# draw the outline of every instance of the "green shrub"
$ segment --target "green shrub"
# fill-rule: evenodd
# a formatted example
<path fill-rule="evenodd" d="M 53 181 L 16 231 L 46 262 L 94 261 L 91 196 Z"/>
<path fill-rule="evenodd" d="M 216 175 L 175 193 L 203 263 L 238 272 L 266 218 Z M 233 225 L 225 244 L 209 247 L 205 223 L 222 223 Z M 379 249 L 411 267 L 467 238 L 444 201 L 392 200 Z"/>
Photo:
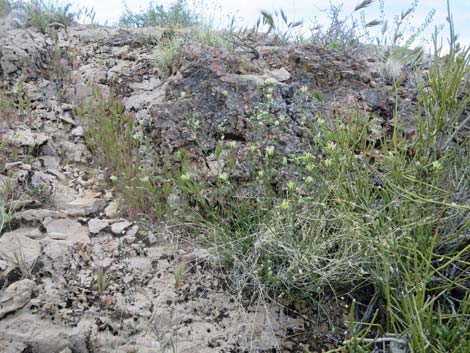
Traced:
<path fill-rule="evenodd" d="M 168 29 L 168 36 L 159 43 L 160 51 L 157 58 L 157 64 L 163 74 L 170 75 L 173 62 L 183 46 L 190 44 L 202 44 L 214 47 L 228 46 L 228 42 L 222 32 L 216 31 L 212 28 L 208 21 L 205 21 L 201 15 L 191 10 L 188 6 L 186 0 L 177 0 L 166 9 L 163 5 L 158 5 L 152 2 L 149 4 L 148 8 L 138 13 L 132 11 L 126 6 L 125 13 L 121 16 L 120 23 L 121 26 L 135 27 L 163 27 Z"/>
<path fill-rule="evenodd" d="M 11 7 L 9 1 L 7 0 L 0 0 L 0 18 L 2 17 L 6 17 L 9 13 L 11 11 Z"/>
<path fill-rule="evenodd" d="M 76 16 L 76 14 L 71 11 L 71 3 L 66 3 L 41 0 L 30 0 L 28 1 L 18 0 L 12 3 L 12 7 L 24 12 L 26 19 L 26 25 L 37 28 L 40 32 L 45 33 L 49 25 L 53 23 L 58 23 L 66 27 L 72 23 Z"/>
<path fill-rule="evenodd" d="M 132 27 L 149 27 L 153 26 L 158 27 L 164 27 L 181 28 L 190 27 L 199 23 L 199 15 L 192 13 L 190 9 L 188 8 L 186 0 L 177 0 L 166 9 L 163 5 L 154 4 L 154 2 L 150 2 L 147 8 L 139 13 L 132 12 L 126 5 L 125 13 L 120 17 L 120 25 Z"/>
<path fill-rule="evenodd" d="M 163 216 L 167 208 L 167 201 L 171 192 L 173 176 L 165 167 L 169 162 L 164 163 L 162 168 L 158 169 L 161 174 L 151 181 L 148 176 L 149 170 L 153 172 L 157 169 L 153 165 L 147 166 L 141 164 L 140 154 L 149 155 L 154 152 L 139 132 L 139 121 L 135 121 L 132 115 L 127 113 L 123 104 L 119 102 L 113 93 L 106 95 L 96 86 L 93 90 L 93 98 L 81 106 L 76 112 L 86 132 L 85 137 L 88 147 L 95 158 L 95 162 L 104 167 L 109 182 L 115 189 L 117 195 L 123 200 L 123 212 L 134 217 L 145 213 L 149 218 L 155 219 Z M 166 156 L 158 156 L 165 160 Z"/>
<path fill-rule="evenodd" d="M 172 36 L 167 41 L 162 41 L 159 45 L 159 53 L 157 57 L 157 64 L 163 74 L 167 75 L 171 74 L 173 62 L 180 52 L 183 47 L 190 44 L 201 44 L 216 48 L 227 47 L 229 46 L 229 42 L 222 32 L 216 31 L 204 25 L 198 25 L 183 30 L 174 32 Z"/>

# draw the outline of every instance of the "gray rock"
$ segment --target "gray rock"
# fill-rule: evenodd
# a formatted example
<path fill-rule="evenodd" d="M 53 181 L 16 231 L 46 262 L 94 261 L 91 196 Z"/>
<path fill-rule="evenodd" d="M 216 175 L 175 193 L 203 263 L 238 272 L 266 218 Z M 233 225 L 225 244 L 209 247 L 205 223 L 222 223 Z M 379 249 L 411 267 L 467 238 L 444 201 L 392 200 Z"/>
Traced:
<path fill-rule="evenodd" d="M 52 175 L 56 177 L 58 179 L 63 182 L 66 182 L 67 180 L 66 176 L 63 173 L 56 169 L 50 168 L 48 168 L 47 171 L 47 173 Z"/>
<path fill-rule="evenodd" d="M 7 170 L 13 169 L 18 167 L 22 167 L 20 166 L 24 163 L 17 161 L 19 162 L 15 162 L 5 163 L 4 168 Z"/>
<path fill-rule="evenodd" d="M 43 233 L 41 231 L 38 227 L 31 227 L 25 226 L 27 227 L 22 227 L 15 230 L 11 232 L 6 233 L 2 236 L 4 237 L 11 234 L 11 235 L 18 236 L 27 237 L 31 239 L 40 239 L 44 237 Z"/>
<path fill-rule="evenodd" d="M 42 204 L 39 201 L 31 199 L 23 199 L 19 200 L 10 200 L 7 204 L 8 207 L 11 212 L 15 212 L 27 208 L 33 208 L 38 207 Z"/>
<path fill-rule="evenodd" d="M 115 293 L 114 297 L 116 301 L 115 306 L 118 312 L 122 313 L 126 316 L 133 316 L 149 318 L 152 314 L 151 307 L 152 309 L 152 302 L 150 299 L 150 293 L 135 293 L 133 296 L 133 300 L 131 304 L 121 293 Z"/>
<path fill-rule="evenodd" d="M 30 174 L 30 172 L 26 170 L 18 170 L 13 173 L 13 178 L 17 181 L 21 183 L 25 183 L 28 178 Z"/>
<path fill-rule="evenodd" d="M 107 218 L 116 218 L 118 214 L 119 207 L 117 201 L 111 201 L 107 207 L 105 208 L 104 212 Z"/>
<path fill-rule="evenodd" d="M 54 84 L 50 81 L 42 79 L 40 83 L 35 82 L 25 86 L 25 91 L 31 101 L 38 102 L 45 102 L 49 100 L 54 94 L 55 90 Z"/>
<path fill-rule="evenodd" d="M 45 269 L 57 275 L 62 273 L 69 268 L 70 250 L 71 249 L 70 244 L 66 243 L 66 242 L 47 239 L 40 242 L 43 246 L 43 253 L 45 256 L 43 260 Z"/>
<path fill-rule="evenodd" d="M 111 229 L 111 230 L 114 234 L 119 235 L 121 234 L 128 228 L 132 225 L 132 223 L 128 221 L 124 221 L 120 222 L 112 224 Z"/>
<path fill-rule="evenodd" d="M 13 230 L 15 231 L 9 232 L 4 234 L 4 236 L 8 234 L 17 235 L 30 238 L 31 239 L 41 239 L 45 236 L 44 235 L 38 227 L 31 227 L 25 226 L 27 227 L 23 227 Z"/>
<path fill-rule="evenodd" d="M 20 29 L 10 29 L 0 36 L 0 67 L 3 72 L 4 76 L 6 76 L 21 70 L 27 66 L 31 69 L 39 67 L 43 62 L 43 56 L 45 52 L 46 42 L 44 35 L 38 32 Z M 35 77 L 33 69 L 26 73 L 31 77 Z M 11 11 L 10 17 L 14 15 L 18 18 L 15 11 Z"/>
<path fill-rule="evenodd" d="M 62 183 L 56 183 L 55 185 L 54 192 L 50 199 L 55 206 L 60 209 L 66 208 L 66 205 L 76 199 L 77 195 L 74 189 L 73 189 Z M 63 174 L 61 175 L 65 178 Z"/>
<path fill-rule="evenodd" d="M 21 353 L 25 352 L 28 347 L 27 346 L 27 345 L 21 342 L 17 342 L 6 340 L 4 340 L 0 338 L 0 347 L 2 347 L 2 353 Z"/>
<path fill-rule="evenodd" d="M 0 272 L 3 271 L 5 271 L 9 266 L 9 262 L 8 262 L 4 260 L 0 259 Z"/>
<path fill-rule="evenodd" d="M 33 188 L 40 189 L 44 192 L 50 192 L 52 187 L 52 185 L 54 185 L 56 181 L 56 177 L 53 176 L 42 171 L 35 171 L 31 177 L 31 179 L 30 183 Z"/>
<path fill-rule="evenodd" d="M 73 216 L 87 216 L 96 213 L 100 211 L 106 206 L 106 202 L 101 198 L 99 198 L 100 194 L 90 192 L 85 196 L 75 200 L 67 204 L 63 205 L 63 211 L 67 214 Z"/>
<path fill-rule="evenodd" d="M 61 212 L 45 209 L 31 209 L 29 210 L 21 211 L 15 214 L 13 218 L 17 221 L 21 222 L 30 223 L 43 223 L 46 218 L 50 219 L 55 218 L 64 218 L 65 216 Z"/>
<path fill-rule="evenodd" d="M 48 142 L 41 146 L 40 145 L 39 152 L 40 154 L 44 156 L 56 156 L 58 155 L 56 147 L 56 145 L 50 141 L 48 141 Z"/>
<path fill-rule="evenodd" d="M 145 80 L 141 82 L 130 83 L 130 87 L 134 90 L 151 91 L 157 90 L 156 89 L 162 85 L 162 82 L 160 78 L 156 77 L 152 77 L 148 80 Z"/>
<path fill-rule="evenodd" d="M 34 352 L 59 352 L 67 347 L 73 347 L 75 352 L 86 353 L 91 353 L 88 349 L 87 341 L 92 327 L 91 323 L 87 321 L 82 321 L 78 323 L 77 327 L 62 327 L 45 321 L 34 315 L 25 313 L 19 316 L 9 316 L 0 321 L 0 338 L 14 342 L 21 342 L 25 344 Z"/>
<path fill-rule="evenodd" d="M 48 169 L 58 170 L 60 167 L 60 161 L 57 157 L 51 156 L 41 156 L 40 159 L 45 168 Z"/>
<path fill-rule="evenodd" d="M 6 290 L 0 293 L 0 319 L 8 314 L 13 312 L 25 306 L 31 299 L 33 290 L 36 285 L 34 281 L 28 279 L 24 279 L 10 285 Z"/>
<path fill-rule="evenodd" d="M 35 148 L 40 146 L 48 141 L 49 137 L 45 134 L 34 132 L 28 129 L 29 130 L 19 130 L 5 134 L 4 134 L 3 138 L 5 142 L 14 146 L 21 147 L 26 147 Z"/>
<path fill-rule="evenodd" d="M 85 136 L 84 135 L 84 131 L 83 127 L 79 126 L 75 128 L 71 131 L 72 135 L 79 137 Z"/>
<path fill-rule="evenodd" d="M 9 233 L 5 233 L 0 239 L 0 259 L 11 262 L 11 266 L 23 267 L 21 270 L 28 272 L 34 265 L 41 254 L 41 246 L 39 241 L 29 238 L 18 233 L 11 232 Z"/>
<path fill-rule="evenodd" d="M 60 147 L 61 151 L 66 159 L 70 161 L 77 162 L 84 162 L 86 158 L 84 157 L 88 155 L 87 149 L 85 145 L 80 143 L 78 144 L 74 143 L 65 140 L 60 142 Z"/>
<path fill-rule="evenodd" d="M 90 241 L 88 230 L 77 222 L 73 220 L 69 219 L 60 219 L 56 220 L 49 221 L 44 223 L 49 239 L 66 241 L 72 243 L 84 242 L 86 243 Z"/>
<path fill-rule="evenodd" d="M 96 218 L 94 218 L 88 221 L 88 223 L 89 231 L 94 234 L 96 234 L 103 230 L 104 229 L 109 225 L 109 222 L 107 220 L 103 220 Z"/>
<path fill-rule="evenodd" d="M 288 80 L 291 78 L 291 74 L 284 68 L 279 68 L 281 69 L 274 70 L 270 72 L 270 76 L 276 80 L 280 82 L 283 82 Z"/>
<path fill-rule="evenodd" d="M 72 117 L 70 113 L 71 112 L 66 112 L 66 113 L 58 115 L 59 120 L 61 120 L 61 121 L 69 124 L 76 127 L 77 123 Z"/>

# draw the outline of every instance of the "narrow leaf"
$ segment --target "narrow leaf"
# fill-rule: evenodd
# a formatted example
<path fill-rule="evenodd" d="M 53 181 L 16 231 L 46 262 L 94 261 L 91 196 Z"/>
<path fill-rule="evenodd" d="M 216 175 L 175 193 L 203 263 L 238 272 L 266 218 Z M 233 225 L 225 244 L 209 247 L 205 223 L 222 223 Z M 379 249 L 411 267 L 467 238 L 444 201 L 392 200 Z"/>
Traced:
<path fill-rule="evenodd" d="M 373 20 L 367 23 L 366 24 L 365 26 L 367 27 L 371 27 L 379 25 L 383 22 L 379 20 Z"/>
<path fill-rule="evenodd" d="M 355 11 L 354 12 L 365 8 L 371 5 L 375 0 L 364 0 L 357 5 L 356 6 L 353 11 Z"/>

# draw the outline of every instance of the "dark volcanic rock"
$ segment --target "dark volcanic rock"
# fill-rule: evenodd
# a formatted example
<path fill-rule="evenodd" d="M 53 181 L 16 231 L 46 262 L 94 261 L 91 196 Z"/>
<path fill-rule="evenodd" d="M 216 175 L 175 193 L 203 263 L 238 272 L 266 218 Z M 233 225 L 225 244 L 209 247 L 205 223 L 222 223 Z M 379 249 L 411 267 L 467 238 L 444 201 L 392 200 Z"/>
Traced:
<path fill-rule="evenodd" d="M 190 46 L 182 51 L 174 65 L 178 73 L 167 86 L 165 98 L 147 108 L 150 116 L 146 125 L 146 134 L 152 138 L 155 145 L 166 148 L 172 153 L 183 148 L 202 172 L 208 174 L 217 144 L 236 143 L 230 155 L 241 161 L 243 171 L 243 155 L 254 145 L 259 151 L 272 144 L 282 156 L 300 153 L 305 150 L 306 139 L 315 131 L 315 123 L 319 118 L 328 120 L 336 116 L 348 116 L 358 113 L 374 121 L 378 128 L 369 137 L 372 144 L 390 131 L 395 109 L 395 94 L 390 86 L 375 82 L 365 60 L 353 57 L 343 52 L 312 45 L 300 46 L 267 46 L 259 48 L 260 58 L 255 60 L 242 53 L 197 46 Z M 397 91 L 401 97 L 398 114 L 398 121 L 408 127 L 416 112 L 413 89 L 401 87 Z"/>

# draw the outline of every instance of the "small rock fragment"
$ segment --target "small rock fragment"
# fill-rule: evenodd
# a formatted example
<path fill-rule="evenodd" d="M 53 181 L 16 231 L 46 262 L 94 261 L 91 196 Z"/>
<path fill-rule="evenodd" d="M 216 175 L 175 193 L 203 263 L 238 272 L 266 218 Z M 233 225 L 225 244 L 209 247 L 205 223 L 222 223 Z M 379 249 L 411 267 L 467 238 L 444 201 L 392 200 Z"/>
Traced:
<path fill-rule="evenodd" d="M 94 234 L 96 234 L 103 230 L 104 229 L 109 225 L 109 222 L 107 220 L 103 220 L 96 218 L 94 218 L 88 221 L 88 223 L 89 231 Z"/>
<path fill-rule="evenodd" d="M 84 131 L 83 127 L 79 126 L 71 130 L 72 135 L 79 137 L 85 136 L 84 135 Z"/>
<path fill-rule="evenodd" d="M 111 218 L 116 218 L 116 217 L 118 214 L 118 203 L 115 201 L 113 201 L 109 203 L 109 204 L 104 210 L 106 217 Z"/>
<path fill-rule="evenodd" d="M 39 228 L 37 227 L 22 227 L 12 231 L 4 234 L 3 237 L 4 237 L 10 234 L 12 235 L 19 236 L 27 237 L 31 239 L 39 239 L 43 238 L 43 234 Z"/>
<path fill-rule="evenodd" d="M 105 204 L 105 201 L 99 197 L 102 193 L 89 192 L 83 197 L 75 200 L 69 203 L 64 206 L 64 212 L 69 215 L 74 216 L 87 216 L 96 213 L 104 208 Z"/>
<path fill-rule="evenodd" d="M 66 347 L 59 352 L 61 353 L 73 353 L 71 349 L 67 346 L 68 347 Z"/>
<path fill-rule="evenodd" d="M 270 72 L 271 76 L 276 80 L 280 82 L 288 81 L 291 77 L 291 74 L 284 68 L 279 68 L 281 69 L 274 70 Z"/>
<path fill-rule="evenodd" d="M 132 223 L 128 221 L 124 221 L 122 222 L 115 223 L 111 226 L 111 230 L 114 234 L 119 235 L 121 234 L 128 228 L 132 225 Z"/>

